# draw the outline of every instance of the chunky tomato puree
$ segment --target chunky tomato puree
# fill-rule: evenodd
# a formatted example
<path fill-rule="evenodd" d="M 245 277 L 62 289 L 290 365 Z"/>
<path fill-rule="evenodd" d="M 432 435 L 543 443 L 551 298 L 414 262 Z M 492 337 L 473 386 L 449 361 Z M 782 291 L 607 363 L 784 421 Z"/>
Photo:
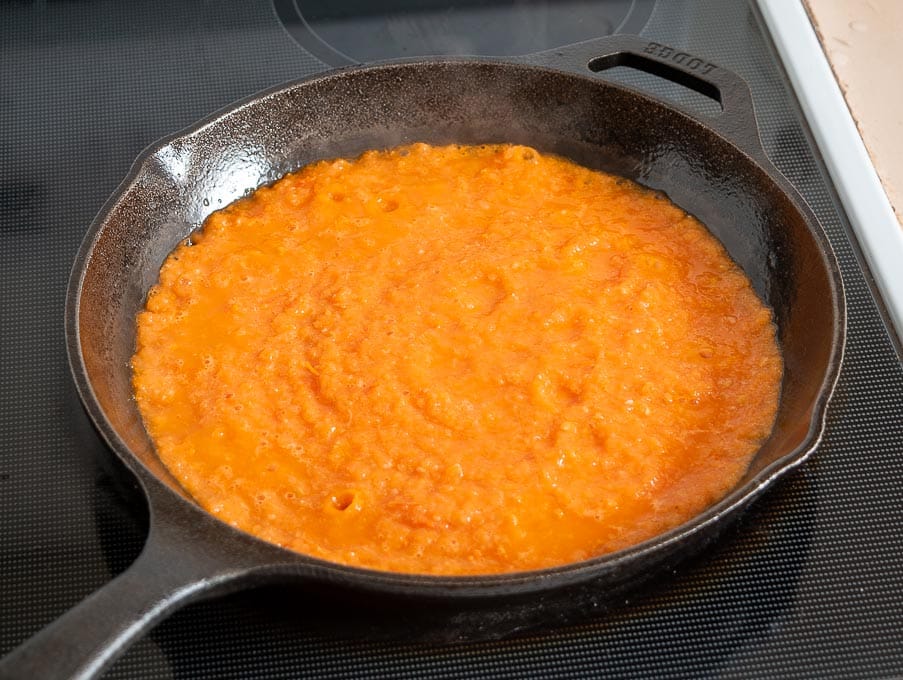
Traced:
<path fill-rule="evenodd" d="M 660 195 L 632 183 L 526 147 L 505 145 L 435 147 L 415 145 L 310 165 L 208 217 L 202 229 L 171 254 L 139 318 L 133 367 L 135 396 L 161 459 L 201 506 L 226 522 L 286 548 L 333 561 L 391 571 L 438 574 L 479 574 L 528 570 L 578 561 L 630 546 L 692 518 L 733 488 L 771 427 L 777 406 L 782 368 L 771 312 L 758 300 L 746 278 L 704 226 Z"/>

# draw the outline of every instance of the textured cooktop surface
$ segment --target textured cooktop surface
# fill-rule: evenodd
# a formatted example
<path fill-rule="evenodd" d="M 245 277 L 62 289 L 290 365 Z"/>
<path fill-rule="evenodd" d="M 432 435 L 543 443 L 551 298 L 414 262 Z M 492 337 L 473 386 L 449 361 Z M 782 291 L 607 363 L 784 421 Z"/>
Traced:
<path fill-rule="evenodd" d="M 444 646 L 363 637 L 354 609 L 272 587 L 189 606 L 161 624 L 132 647 L 106 674 L 112 678 L 308 677 L 313 678 L 582 678 L 594 675 L 657 676 L 889 676 L 903 674 L 903 422 L 903 371 L 881 309 L 779 68 L 750 5 L 742 1 L 619 3 L 604 20 L 593 2 L 568 2 L 569 14 L 534 8 L 507 21 L 517 3 L 496 3 L 484 20 L 436 8 L 422 23 L 399 21 L 400 2 L 386 15 L 368 14 L 366 25 L 396 40 L 398 57 L 425 50 L 511 54 L 581 38 L 589 25 L 596 34 L 626 28 L 734 70 L 750 82 L 764 144 L 771 158 L 803 194 L 828 232 L 843 269 L 850 323 L 844 367 L 829 414 L 824 444 L 809 461 L 767 493 L 712 549 L 619 602 L 613 611 L 574 626 L 545 628 L 513 640 Z M 86 228 L 145 145 L 264 87 L 327 70 L 353 47 L 329 45 L 330 36 L 342 35 L 341 16 L 318 7 L 304 17 L 302 1 L 197 3 L 157 2 L 6 3 L 0 10 L 0 480 L 0 652 L 5 653 L 128 566 L 141 549 L 147 520 L 123 492 L 107 449 L 94 432 L 75 394 L 65 357 L 63 311 L 69 269 Z M 485 28 L 477 43 L 431 42 L 422 29 L 449 37 L 449 24 L 466 36 L 474 24 Z M 695 99 L 646 77 L 623 77 L 691 104 Z M 297 27 L 309 17 L 323 46 L 306 48 Z M 493 50 L 492 31 L 515 25 L 519 37 Z"/>

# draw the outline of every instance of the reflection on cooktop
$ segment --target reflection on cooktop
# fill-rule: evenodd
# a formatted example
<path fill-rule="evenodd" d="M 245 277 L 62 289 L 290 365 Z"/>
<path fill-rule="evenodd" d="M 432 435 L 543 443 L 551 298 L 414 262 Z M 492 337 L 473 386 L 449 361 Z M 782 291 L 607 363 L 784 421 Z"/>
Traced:
<path fill-rule="evenodd" d="M 508 56 L 531 53 L 614 33 L 639 33 L 650 15 L 656 0 L 611 0 L 604 2 L 589 0 L 498 0 L 491 2 L 476 0 L 382 0 L 273 0 L 276 13 L 292 37 L 303 47 L 329 65 L 340 66 L 391 58 L 431 55 L 469 55 Z"/>

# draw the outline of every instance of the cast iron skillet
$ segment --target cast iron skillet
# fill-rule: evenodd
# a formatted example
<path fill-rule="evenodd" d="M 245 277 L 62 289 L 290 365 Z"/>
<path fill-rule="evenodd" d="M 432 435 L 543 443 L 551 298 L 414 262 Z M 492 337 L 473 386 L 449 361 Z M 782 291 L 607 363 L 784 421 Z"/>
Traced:
<path fill-rule="evenodd" d="M 282 579 L 342 593 L 346 601 L 388 601 L 397 609 L 427 607 L 439 620 L 443 640 L 501 636 L 575 612 L 591 611 L 620 589 L 632 586 L 655 571 L 698 551 L 773 481 L 807 458 L 821 440 L 826 407 L 840 368 L 845 325 L 841 278 L 831 250 L 810 209 L 767 159 L 759 141 L 749 89 L 738 77 L 704 60 L 640 38 L 615 36 L 516 59 L 420 59 L 337 71 L 262 93 L 145 151 L 93 223 L 75 263 L 68 293 L 66 325 L 70 364 L 85 407 L 105 440 L 137 477 L 149 503 L 150 529 L 145 548 L 132 567 L 0 661 L 3 677 L 90 677 L 100 672 L 137 637 L 175 608 L 204 596 Z M 128 363 L 134 347 L 134 318 L 166 255 L 212 211 L 310 161 L 413 141 L 523 143 L 637 180 L 666 194 L 711 229 L 749 276 L 761 298 L 774 309 L 786 368 L 776 425 L 736 490 L 689 523 L 628 550 L 557 568 L 498 576 L 436 577 L 375 572 L 328 563 L 272 546 L 219 522 L 192 502 L 157 459 L 132 399 Z M 721 102 L 722 114 L 706 119 L 593 75 L 622 64 L 678 82 Z"/>

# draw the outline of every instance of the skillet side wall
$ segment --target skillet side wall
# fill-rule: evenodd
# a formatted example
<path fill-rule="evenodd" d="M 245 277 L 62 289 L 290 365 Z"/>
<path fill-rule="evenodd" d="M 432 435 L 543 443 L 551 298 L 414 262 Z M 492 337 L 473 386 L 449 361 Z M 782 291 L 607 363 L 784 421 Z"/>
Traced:
<path fill-rule="evenodd" d="M 93 252 L 88 253 L 79 305 L 81 342 L 87 376 L 100 407 L 101 425 L 123 459 L 130 463 L 131 454 L 175 490 L 179 488 L 156 459 L 131 395 L 129 361 L 134 349 L 134 320 L 165 256 L 212 212 L 255 188 L 315 159 L 359 154 L 363 150 L 416 141 L 443 143 L 516 142 L 566 156 L 586 166 L 612 171 L 662 191 L 709 227 L 749 276 L 758 294 L 775 310 L 786 366 L 782 403 L 775 432 L 753 463 L 747 480 L 791 451 L 806 439 L 814 403 L 823 387 L 833 338 L 830 279 L 826 262 L 798 207 L 751 158 L 701 124 L 637 94 L 592 78 L 506 63 L 438 61 L 344 71 L 267 94 L 152 151 L 133 171 L 132 181 L 97 220 Z"/>

